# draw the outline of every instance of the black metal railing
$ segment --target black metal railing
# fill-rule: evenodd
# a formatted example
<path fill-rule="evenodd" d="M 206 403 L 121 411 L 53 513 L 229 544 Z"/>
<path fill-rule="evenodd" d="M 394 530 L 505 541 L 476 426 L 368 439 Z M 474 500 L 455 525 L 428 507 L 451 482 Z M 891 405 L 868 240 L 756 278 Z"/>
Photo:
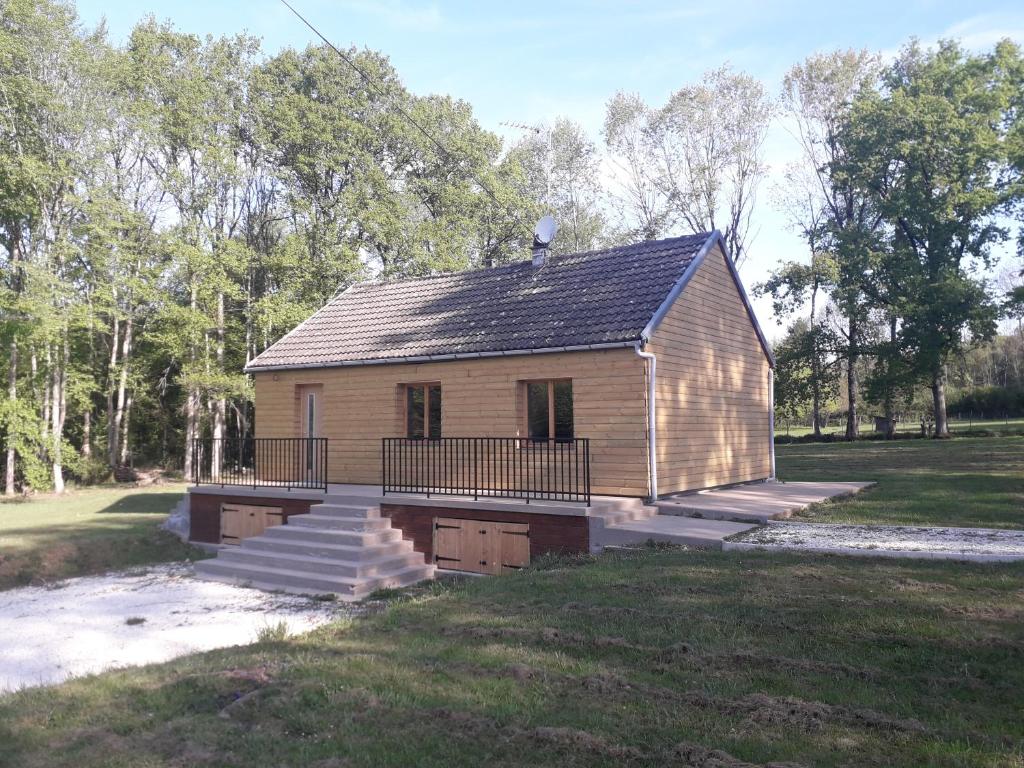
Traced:
<path fill-rule="evenodd" d="M 193 441 L 193 463 L 192 482 L 198 485 L 273 487 L 292 489 L 327 489 L 327 438 L 272 438 L 222 439 L 198 438 Z"/>
<path fill-rule="evenodd" d="M 591 490 L 590 447 L 588 438 L 558 439 L 500 438 L 494 437 L 448 437 L 435 439 L 382 438 L 382 493 L 413 493 L 430 495 L 451 495 L 498 498 L 535 499 L 590 503 Z"/>

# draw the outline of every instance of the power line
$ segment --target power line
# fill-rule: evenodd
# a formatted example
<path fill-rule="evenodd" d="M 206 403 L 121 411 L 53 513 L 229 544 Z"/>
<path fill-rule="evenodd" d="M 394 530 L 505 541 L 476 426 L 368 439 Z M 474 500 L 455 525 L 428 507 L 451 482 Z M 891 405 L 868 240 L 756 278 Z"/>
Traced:
<path fill-rule="evenodd" d="M 435 137 L 400 104 L 393 100 L 387 92 L 377 84 L 371 75 L 362 68 L 349 56 L 336 46 L 286 0 L 280 1 L 306 26 L 331 49 L 340 56 L 345 63 L 361 76 L 368 86 L 373 90 L 431 142 L 444 160 L 465 171 L 493 201 L 499 208 L 503 208 L 531 233 L 533 228 L 525 222 L 520 213 L 503 205 L 491 189 L 472 169 L 470 157 L 470 165 L 464 168 L 461 162 Z"/>

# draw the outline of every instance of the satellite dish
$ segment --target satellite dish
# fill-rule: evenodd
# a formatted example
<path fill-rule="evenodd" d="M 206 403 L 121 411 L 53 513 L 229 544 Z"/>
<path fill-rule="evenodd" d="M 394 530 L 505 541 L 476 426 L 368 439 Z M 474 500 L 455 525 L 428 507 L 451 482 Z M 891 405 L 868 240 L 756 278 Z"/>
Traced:
<path fill-rule="evenodd" d="M 534 242 L 535 246 L 546 246 L 551 243 L 558 231 L 558 224 L 551 215 L 544 215 L 538 222 L 535 228 L 534 237 Z"/>

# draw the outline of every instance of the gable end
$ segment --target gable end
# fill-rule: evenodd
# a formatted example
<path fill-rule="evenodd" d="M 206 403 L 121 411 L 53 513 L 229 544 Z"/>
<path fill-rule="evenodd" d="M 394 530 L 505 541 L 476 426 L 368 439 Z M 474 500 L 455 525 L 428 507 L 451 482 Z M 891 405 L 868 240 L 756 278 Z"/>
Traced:
<path fill-rule="evenodd" d="M 643 330 L 641 337 L 644 343 L 648 342 L 669 311 L 706 259 L 716 244 L 720 249 L 750 321 L 758 338 L 764 353 L 771 367 L 775 368 L 775 358 L 756 317 L 754 310 L 740 278 L 734 262 L 727 248 L 724 238 L 719 230 L 714 230 L 710 235 L 683 274 L 671 290 Z"/>

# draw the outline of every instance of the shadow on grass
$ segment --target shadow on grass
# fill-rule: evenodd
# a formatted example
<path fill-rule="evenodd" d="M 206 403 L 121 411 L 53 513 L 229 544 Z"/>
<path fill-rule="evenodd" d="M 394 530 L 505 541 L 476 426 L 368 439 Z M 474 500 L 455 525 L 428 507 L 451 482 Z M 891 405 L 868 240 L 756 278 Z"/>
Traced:
<path fill-rule="evenodd" d="M 155 491 L 147 492 L 132 493 L 121 498 L 97 512 L 99 514 L 168 514 L 182 496 L 181 491 Z"/>

